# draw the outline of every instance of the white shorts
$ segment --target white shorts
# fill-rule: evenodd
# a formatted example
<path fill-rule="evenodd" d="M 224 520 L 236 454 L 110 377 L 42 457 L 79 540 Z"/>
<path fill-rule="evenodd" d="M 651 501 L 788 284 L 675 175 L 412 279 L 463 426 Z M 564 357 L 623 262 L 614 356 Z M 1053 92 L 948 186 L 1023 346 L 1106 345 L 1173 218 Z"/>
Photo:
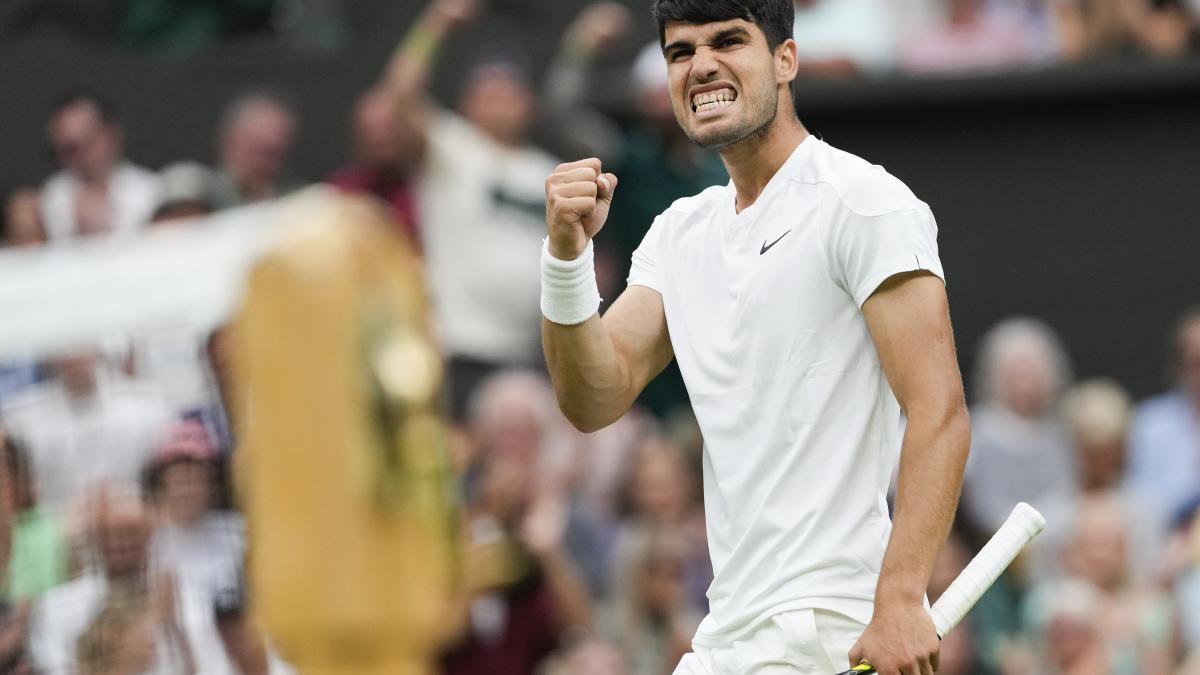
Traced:
<path fill-rule="evenodd" d="M 693 652 L 685 655 L 674 671 L 674 675 L 833 675 L 849 669 L 848 653 L 866 626 L 840 613 L 817 609 L 801 609 L 774 615 L 746 637 L 724 647 L 711 648 L 693 645 Z"/>

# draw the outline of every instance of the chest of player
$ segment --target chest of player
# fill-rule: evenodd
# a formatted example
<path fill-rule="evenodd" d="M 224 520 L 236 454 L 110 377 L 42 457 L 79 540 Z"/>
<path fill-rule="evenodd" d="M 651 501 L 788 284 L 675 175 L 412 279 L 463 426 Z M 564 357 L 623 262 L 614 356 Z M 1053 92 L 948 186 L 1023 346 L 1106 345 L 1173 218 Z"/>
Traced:
<path fill-rule="evenodd" d="M 698 219 L 673 244 L 670 266 L 671 288 L 663 297 L 671 336 L 681 367 L 699 375 L 689 379 L 722 389 L 785 377 L 809 377 L 838 366 L 829 355 L 855 314 L 852 298 L 835 282 L 825 240 L 827 216 L 820 200 L 786 200 L 747 209 L 740 213 L 717 214 Z"/>

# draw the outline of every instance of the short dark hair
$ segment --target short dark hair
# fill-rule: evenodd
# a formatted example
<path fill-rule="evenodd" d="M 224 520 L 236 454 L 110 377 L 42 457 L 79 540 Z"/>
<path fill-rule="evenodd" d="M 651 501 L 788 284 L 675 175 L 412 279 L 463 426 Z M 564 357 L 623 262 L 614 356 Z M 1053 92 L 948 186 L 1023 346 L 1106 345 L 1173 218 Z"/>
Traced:
<path fill-rule="evenodd" d="M 772 51 L 786 40 L 793 37 L 795 12 L 792 0 L 652 0 L 651 11 L 659 27 L 660 44 L 665 44 L 666 24 L 671 21 L 700 24 L 740 19 L 756 24 L 764 33 Z"/>

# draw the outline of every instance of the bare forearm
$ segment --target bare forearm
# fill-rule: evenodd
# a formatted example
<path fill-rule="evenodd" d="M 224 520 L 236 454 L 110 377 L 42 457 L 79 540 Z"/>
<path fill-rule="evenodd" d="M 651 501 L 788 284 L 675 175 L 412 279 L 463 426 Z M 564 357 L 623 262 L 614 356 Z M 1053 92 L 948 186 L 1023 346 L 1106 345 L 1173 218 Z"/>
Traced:
<path fill-rule="evenodd" d="M 433 3 L 420 17 L 406 34 L 394 51 L 385 71 L 384 79 L 387 86 L 393 95 L 403 101 L 413 97 L 423 95 L 434 62 L 443 43 L 453 28 L 453 22 L 447 19 L 437 11 L 437 4 Z"/>
<path fill-rule="evenodd" d="M 595 431 L 615 421 L 629 408 L 636 393 L 631 393 L 631 377 L 599 315 L 595 315 L 582 324 L 566 326 L 543 319 L 543 340 L 545 355 L 559 404 L 565 416 L 579 429 L 586 432 Z"/>
<path fill-rule="evenodd" d="M 949 533 L 958 501 L 969 444 L 970 430 L 965 405 L 955 405 L 942 414 L 934 415 L 910 414 L 903 442 L 893 529 L 885 557 L 876 594 L 876 605 L 921 603 L 937 556 Z"/>

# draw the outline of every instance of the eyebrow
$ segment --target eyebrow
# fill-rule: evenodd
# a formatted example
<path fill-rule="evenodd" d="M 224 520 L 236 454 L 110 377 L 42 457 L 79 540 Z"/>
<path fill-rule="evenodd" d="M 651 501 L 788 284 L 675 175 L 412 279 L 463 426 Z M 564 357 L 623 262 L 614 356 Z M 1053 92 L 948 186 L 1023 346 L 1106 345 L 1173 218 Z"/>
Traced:
<path fill-rule="evenodd" d="M 710 44 L 717 43 L 732 37 L 749 37 L 750 33 L 744 28 L 735 26 L 719 31 L 708 40 Z M 694 48 L 694 44 L 687 40 L 677 40 L 663 47 L 662 52 L 666 55 L 673 50 L 678 49 Z"/>

